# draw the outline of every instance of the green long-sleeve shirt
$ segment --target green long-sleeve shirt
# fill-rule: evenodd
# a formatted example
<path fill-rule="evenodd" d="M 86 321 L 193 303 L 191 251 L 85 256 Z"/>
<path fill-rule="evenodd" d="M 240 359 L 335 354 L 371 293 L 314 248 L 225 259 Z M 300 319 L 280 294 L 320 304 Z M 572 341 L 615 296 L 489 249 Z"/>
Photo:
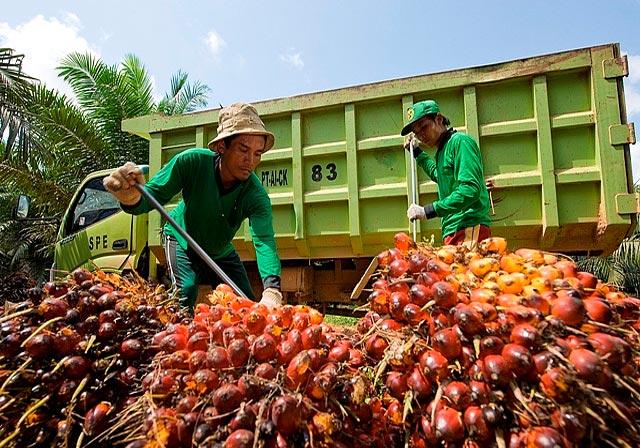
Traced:
<path fill-rule="evenodd" d="M 477 144 L 469 135 L 461 132 L 455 132 L 436 150 L 435 161 L 423 151 L 416 159 L 417 163 L 438 186 L 438 195 L 439 199 L 432 204 L 436 214 L 442 219 L 442 236 L 448 236 L 459 230 L 481 224 L 489 226 L 491 222 L 489 215 L 490 201 L 484 178 L 481 153 Z"/>
<path fill-rule="evenodd" d="M 259 270 L 263 280 L 272 276 L 280 276 L 281 266 L 277 251 L 272 223 L 272 210 L 269 197 L 256 175 L 252 173 L 248 180 L 237 184 L 231 191 L 223 192 L 216 178 L 216 166 L 218 155 L 209 149 L 197 148 L 184 151 L 174 157 L 146 183 L 145 189 L 163 205 L 168 202 L 181 191 L 182 199 L 170 213 L 180 227 L 184 229 L 211 256 L 215 258 L 229 255 L 234 249 L 231 241 L 245 219 L 248 217 Z M 152 209 L 151 204 L 143 197 L 136 206 L 127 207 L 123 206 L 123 210 L 134 215 L 145 213 Z M 182 248 L 187 250 L 187 241 L 167 222 L 164 228 L 164 232 L 176 239 Z"/>

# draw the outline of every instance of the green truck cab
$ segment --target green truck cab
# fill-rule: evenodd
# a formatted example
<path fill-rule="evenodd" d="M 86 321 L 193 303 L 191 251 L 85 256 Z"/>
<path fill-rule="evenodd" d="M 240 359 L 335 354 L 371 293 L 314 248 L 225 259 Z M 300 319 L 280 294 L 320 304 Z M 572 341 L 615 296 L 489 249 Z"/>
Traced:
<path fill-rule="evenodd" d="M 149 276 L 149 262 L 147 238 L 148 215 L 135 216 L 124 213 L 115 197 L 105 190 L 102 181 L 113 170 L 104 170 L 92 173 L 81 182 L 64 216 L 57 235 L 52 272 L 53 277 L 63 276 L 77 267 L 98 268 L 104 271 L 118 271 L 135 270 L 142 276 Z M 144 174 L 149 173 L 146 165 L 142 167 Z"/>
<path fill-rule="evenodd" d="M 633 124 L 627 123 L 622 78 L 628 75 L 628 65 L 617 44 L 608 44 L 497 64 L 412 77 L 253 103 L 270 131 L 276 135 L 275 147 L 265 155 L 256 173 L 271 197 L 277 246 L 283 263 L 282 286 L 289 299 L 344 302 L 373 257 L 391 244 L 394 233 L 411 230 L 405 213 L 410 200 L 410 157 L 399 134 L 405 119 L 405 111 L 414 103 L 428 98 L 437 100 L 454 127 L 471 135 L 480 144 L 486 177 L 494 182 L 494 208 L 492 232 L 508 239 L 511 248 L 532 247 L 557 252 L 594 255 L 610 253 L 635 226 L 639 200 L 633 190 L 629 147 L 635 140 Z M 81 185 L 61 226 L 54 267 L 61 272 L 86 264 L 106 269 L 137 269 L 156 279 L 165 261 L 159 232 L 163 224 L 157 211 L 137 218 L 117 212 L 112 197 L 96 186 L 107 171 L 90 175 Z M 149 176 L 154 174 L 177 153 L 193 147 L 202 147 L 217 134 L 218 108 L 179 116 L 149 115 L 123 121 L 123 130 L 149 139 Z M 260 287 L 249 228 L 246 221 L 233 241 L 240 256 L 245 262 L 257 292 Z M 434 201 L 438 188 L 421 170 L 418 174 L 419 203 Z M 439 220 L 428 220 L 418 225 L 418 239 L 441 241 Z M 89 194 L 108 212 L 89 210 Z M 166 208 L 176 206 L 177 197 Z"/>

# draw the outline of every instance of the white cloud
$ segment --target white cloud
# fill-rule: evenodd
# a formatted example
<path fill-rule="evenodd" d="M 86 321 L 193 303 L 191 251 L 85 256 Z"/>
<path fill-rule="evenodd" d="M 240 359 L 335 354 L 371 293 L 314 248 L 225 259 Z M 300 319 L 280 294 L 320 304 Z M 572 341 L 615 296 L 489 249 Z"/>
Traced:
<path fill-rule="evenodd" d="M 628 55 L 629 67 L 629 76 L 625 80 L 624 84 L 625 92 L 626 108 L 629 122 L 634 122 L 636 127 L 636 137 L 640 140 L 640 55 Z M 640 142 L 634 145 L 630 145 L 630 149 L 632 164 L 633 177 L 634 181 L 640 180 L 640 155 L 637 150 L 640 150 Z"/>
<path fill-rule="evenodd" d="M 304 62 L 302 59 L 300 52 L 296 52 L 292 49 L 286 54 L 282 54 L 278 57 L 281 61 L 301 71 L 304 67 Z"/>
<path fill-rule="evenodd" d="M 90 52 L 99 56 L 98 52 L 79 32 L 81 28 L 81 22 L 77 15 L 70 13 L 65 13 L 61 20 L 55 17 L 47 18 L 39 14 L 28 21 L 14 27 L 5 22 L 0 22 L 0 46 L 12 48 L 19 54 L 24 54 L 23 69 L 25 73 L 42 81 L 50 88 L 55 88 L 71 96 L 71 89 L 62 79 L 58 78 L 56 68 L 64 57 L 72 52 Z"/>
<path fill-rule="evenodd" d="M 223 38 L 215 31 L 211 29 L 205 38 L 205 42 L 215 59 L 219 58 L 221 52 L 227 45 Z"/>

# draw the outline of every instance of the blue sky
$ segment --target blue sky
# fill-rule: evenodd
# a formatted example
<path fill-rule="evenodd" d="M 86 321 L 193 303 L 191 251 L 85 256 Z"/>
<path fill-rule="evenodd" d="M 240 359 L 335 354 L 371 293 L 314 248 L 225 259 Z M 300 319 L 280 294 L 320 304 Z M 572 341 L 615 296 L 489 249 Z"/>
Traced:
<path fill-rule="evenodd" d="M 54 67 L 59 59 L 71 51 L 92 51 L 109 63 L 118 63 L 127 52 L 139 56 L 153 76 L 158 97 L 168 88 L 170 75 L 181 69 L 212 87 L 210 107 L 237 101 L 253 101 L 451 69 L 480 65 L 617 41 L 630 59 L 632 75 L 624 80 L 629 120 L 637 122 L 640 132 L 640 0 L 522 1 L 348 1 L 170 1 L 156 0 L 102 1 L 22 0 L 3 5 L 0 20 L 0 46 L 9 46 L 26 54 L 25 69 L 50 85 L 67 90 L 56 77 Z M 640 157 L 634 157 L 634 177 L 640 177 Z"/>

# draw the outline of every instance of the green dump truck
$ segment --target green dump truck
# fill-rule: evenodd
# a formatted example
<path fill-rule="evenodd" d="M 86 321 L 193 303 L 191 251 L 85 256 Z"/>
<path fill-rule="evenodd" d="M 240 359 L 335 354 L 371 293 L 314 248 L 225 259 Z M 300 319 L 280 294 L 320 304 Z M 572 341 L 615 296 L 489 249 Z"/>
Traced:
<path fill-rule="evenodd" d="M 436 99 L 454 126 L 479 140 L 486 176 L 494 182 L 493 234 L 507 238 L 512 248 L 526 246 L 567 253 L 596 255 L 613 251 L 634 226 L 639 198 L 633 193 L 629 147 L 635 141 L 633 124 L 627 124 L 622 79 L 628 73 L 627 58 L 620 55 L 619 44 L 609 44 L 491 65 L 399 79 L 254 103 L 269 130 L 276 134 L 276 147 L 265 155 L 256 173 L 269 193 L 272 203 L 276 239 L 283 264 L 282 287 L 291 299 L 344 302 L 372 257 L 391 244 L 394 233 L 409 230 L 406 211 L 410 196 L 410 161 L 399 132 L 403 125 L 404 113 L 414 102 L 429 98 Z M 136 217 L 121 213 L 117 202 L 101 187 L 108 170 L 90 174 L 79 187 L 62 223 L 56 248 L 54 272 L 64 272 L 87 264 L 106 269 L 135 269 L 154 279 L 161 273 L 164 260 L 160 234 L 162 223 L 158 212 Z M 217 133 L 218 109 L 178 116 L 149 115 L 123 121 L 122 129 L 149 140 L 149 176 L 182 150 L 204 146 Z M 247 221 L 233 240 L 259 291 L 259 280 Z M 436 186 L 421 171 L 418 175 L 420 203 L 426 203 L 436 198 Z M 418 238 L 441 240 L 438 219 L 420 223 Z M 177 198 L 168 207 L 176 206 Z"/>

